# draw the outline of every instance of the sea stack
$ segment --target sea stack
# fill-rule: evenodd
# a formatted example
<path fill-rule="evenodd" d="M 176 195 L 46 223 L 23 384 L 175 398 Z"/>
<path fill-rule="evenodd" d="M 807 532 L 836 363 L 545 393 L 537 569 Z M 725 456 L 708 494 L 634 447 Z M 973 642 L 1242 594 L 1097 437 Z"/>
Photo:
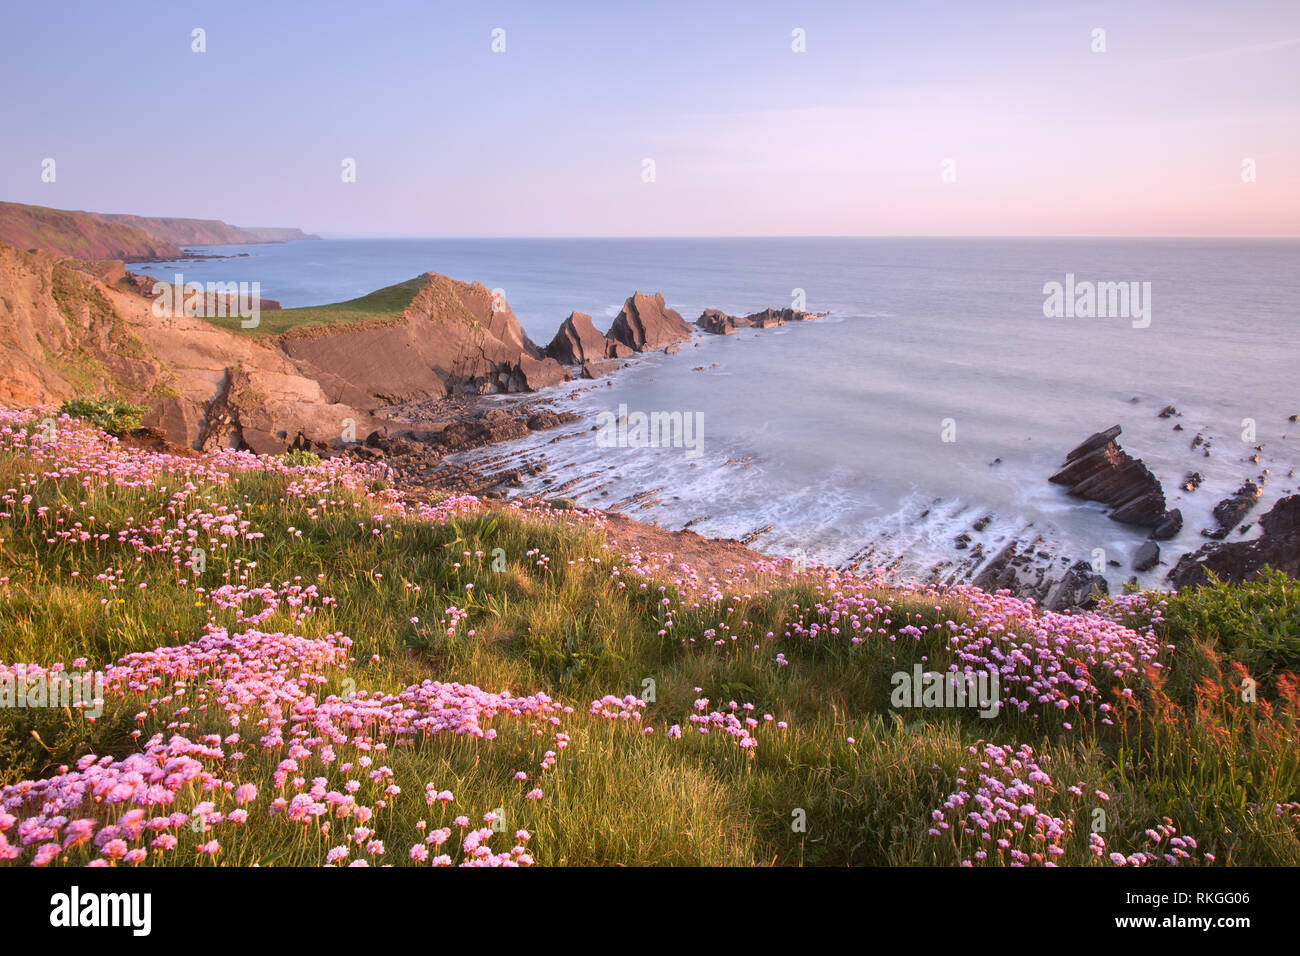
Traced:
<path fill-rule="evenodd" d="M 654 351 L 689 340 L 692 334 L 692 328 L 676 311 L 667 308 L 662 293 L 656 293 L 653 297 L 637 292 L 626 300 L 622 309 L 612 325 L 607 337 L 637 352 Z"/>

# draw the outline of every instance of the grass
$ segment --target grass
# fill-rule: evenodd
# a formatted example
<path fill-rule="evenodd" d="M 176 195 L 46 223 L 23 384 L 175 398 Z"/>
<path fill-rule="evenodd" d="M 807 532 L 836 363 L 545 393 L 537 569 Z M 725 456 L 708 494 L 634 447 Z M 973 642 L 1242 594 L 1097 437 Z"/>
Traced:
<path fill-rule="evenodd" d="M 972 854 L 971 838 L 931 829 L 951 794 L 974 791 L 990 745 L 1027 745 L 1053 779 L 1034 795 L 1040 810 L 1062 821 L 1059 862 L 1094 866 L 1108 862 L 1088 849 L 1093 832 L 1126 856 L 1150 844 L 1150 829 L 1173 825 L 1221 863 L 1300 866 L 1300 750 L 1297 745 L 1295 581 L 1276 575 L 1247 586 L 1216 585 L 1167 600 L 1145 595 L 1127 611 L 1154 624 L 1161 668 L 1111 687 L 1114 722 L 1006 708 L 991 721 L 957 709 L 901 710 L 890 707 L 891 677 L 918 662 L 939 670 L 954 659 L 949 636 L 955 626 L 981 627 L 979 613 L 961 593 L 915 592 L 872 582 L 859 590 L 888 609 L 871 622 L 879 631 L 854 645 L 845 618 L 831 621 L 832 589 L 850 586 L 832 575 L 757 569 L 709 584 L 672 567 L 633 563 L 610 548 L 603 529 L 576 509 L 525 511 L 464 502 L 433 520 L 343 477 L 304 457 L 256 467 L 222 465 L 226 478 L 180 477 L 163 469 L 144 482 L 51 476 L 35 450 L 0 445 L 0 488 L 13 488 L 0 509 L 0 662 L 49 665 L 83 657 L 101 669 L 131 653 L 190 643 L 208 627 L 248 628 L 247 619 L 212 600 L 221 585 L 319 586 L 302 615 L 283 601 L 256 627 L 324 642 L 341 633 L 352 639 L 345 668 L 323 670 L 318 698 L 358 691 L 395 694 L 432 678 L 523 696 L 542 693 L 575 710 L 552 725 L 535 717 L 496 717 L 494 741 L 441 732 L 373 754 L 403 794 L 389 798 L 363 772 L 308 757 L 300 775 L 335 790 L 351 779 L 376 816 L 366 824 L 388 846 L 382 862 L 410 863 L 406 850 L 462 812 L 475 822 L 491 811 L 530 835 L 528 854 L 540 865 L 954 865 Z M 48 778 L 86 753 L 117 758 L 139 751 L 151 733 L 229 734 L 230 723 L 203 709 L 202 680 L 194 679 L 164 706 L 147 703 L 159 690 L 108 697 L 98 721 L 59 708 L 0 708 L 0 784 Z M 286 750 L 251 745 L 264 731 L 244 722 L 244 761 L 212 760 L 211 772 L 259 787 L 248 824 L 219 828 L 220 854 L 196 853 L 213 832 L 180 826 L 178 850 L 152 852 L 147 861 L 316 866 L 342 837 L 337 824 L 327 837 L 268 812 L 268 798 L 295 790 L 274 780 Z M 729 709 L 732 699 L 764 716 L 748 752 L 722 733 L 696 734 L 690 716 Z M 589 705 L 608 694 L 644 698 L 642 719 L 588 717 Z M 199 531 L 211 517 L 233 514 L 260 538 Z M 1244 703 L 1238 690 L 1246 672 L 1260 677 L 1259 700 Z M 425 783 L 454 792 L 455 804 L 425 804 Z M 197 789 L 178 792 L 175 809 L 190 810 L 205 797 Z M 59 857 L 81 863 L 99 851 L 84 845 Z"/>
<path fill-rule="evenodd" d="M 260 311 L 258 326 L 251 329 L 244 328 L 239 316 L 205 317 L 206 321 L 226 329 L 256 336 L 278 335 L 292 330 L 348 323 L 380 321 L 396 318 L 408 307 L 426 280 L 422 275 L 400 283 L 382 288 L 352 300 L 318 306 Z"/>

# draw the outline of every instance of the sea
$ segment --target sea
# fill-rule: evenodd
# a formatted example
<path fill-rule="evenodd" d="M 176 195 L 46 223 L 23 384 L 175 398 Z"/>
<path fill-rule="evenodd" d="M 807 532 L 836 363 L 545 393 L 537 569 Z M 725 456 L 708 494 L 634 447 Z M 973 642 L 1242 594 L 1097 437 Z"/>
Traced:
<path fill-rule="evenodd" d="M 634 517 L 711 536 L 747 538 L 762 552 L 842 565 L 863 560 L 924 579 L 978 542 L 990 555 L 1006 540 L 1040 540 L 1048 552 L 1104 565 L 1113 590 L 1134 575 L 1129 562 L 1147 531 L 1107 519 L 1104 507 L 1074 498 L 1048 480 L 1071 449 L 1095 432 L 1119 424 L 1123 449 L 1146 462 L 1186 521 L 1158 568 L 1135 577 L 1145 585 L 1160 585 L 1177 555 L 1203 545 L 1214 505 L 1249 479 L 1264 480 L 1264 496 L 1231 541 L 1259 534 L 1256 519 L 1279 497 L 1299 490 L 1300 440 L 1300 292 L 1300 240 L 1049 238 L 870 238 L 562 239 L 342 239 L 194 249 L 215 258 L 132 266 L 136 272 L 188 281 L 256 281 L 263 296 L 292 307 L 346 300 L 431 270 L 500 290 L 530 337 L 544 346 L 570 311 L 587 312 L 604 331 L 633 291 L 659 294 L 690 323 L 707 307 L 738 315 L 790 306 L 827 315 L 814 321 L 726 336 L 699 334 L 675 354 L 647 353 L 610 378 L 559 385 L 543 395 L 583 415 L 581 423 L 475 453 L 545 459 L 549 466 L 518 491 L 562 494 L 587 507 L 619 507 Z M 690 444 L 611 448 L 591 428 L 600 415 L 678 413 L 701 430 Z M 1053 308 L 1053 282 L 1077 295 L 1102 283 L 1123 283 L 1131 294 L 1127 310 L 1112 287 L 1103 286 L 1097 307 Z M 1192 492 L 1181 487 L 1193 472 L 1203 479 Z"/>

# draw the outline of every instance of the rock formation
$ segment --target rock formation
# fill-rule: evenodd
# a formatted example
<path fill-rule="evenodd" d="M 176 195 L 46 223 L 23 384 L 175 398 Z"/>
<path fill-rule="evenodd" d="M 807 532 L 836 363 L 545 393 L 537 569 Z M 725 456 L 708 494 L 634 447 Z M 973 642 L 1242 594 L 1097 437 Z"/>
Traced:
<path fill-rule="evenodd" d="M 569 380 L 573 376 L 530 341 L 506 303 L 494 302 L 493 294 L 479 283 L 464 283 L 430 272 L 409 305 L 395 318 L 374 322 L 368 321 L 291 329 L 278 340 L 283 352 L 319 373 L 321 385 L 335 401 L 363 407 L 456 395 L 528 391 Z"/>
<path fill-rule="evenodd" d="M 1071 495 L 1102 503 L 1112 508 L 1110 516 L 1113 520 L 1131 524 L 1154 527 L 1167 524 L 1173 513 L 1167 511 L 1163 489 L 1159 482 L 1140 459 L 1132 459 L 1115 440 L 1122 430 L 1118 424 L 1104 431 L 1096 433 L 1067 454 L 1065 464 L 1049 481 L 1066 486 Z"/>
<path fill-rule="evenodd" d="M 606 359 L 631 353 L 630 349 L 609 339 L 595 328 L 590 316 L 583 313 L 573 312 L 561 325 L 555 336 L 545 350 L 546 355 L 565 365 L 585 366 L 591 363 L 600 363 Z"/>
<path fill-rule="evenodd" d="M 1042 603 L 1043 608 L 1052 611 L 1063 611 L 1068 609 L 1092 606 L 1099 598 L 1108 595 L 1108 585 L 1104 576 L 1095 572 L 1087 561 L 1079 561 L 1070 567 L 1063 577 L 1054 585 Z"/>
<path fill-rule="evenodd" d="M 1087 561 L 1077 561 L 1070 565 L 1068 559 L 1052 557 L 1042 550 L 1040 540 L 1010 541 L 985 562 L 971 581 L 973 585 L 989 592 L 1005 589 L 1022 598 L 1033 599 L 1046 609 L 1059 612 L 1094 605 L 1098 597 L 1108 594 L 1108 584 L 1104 576 L 1096 572 Z"/>
<path fill-rule="evenodd" d="M 730 315 L 717 309 L 705 309 L 696 321 L 697 327 L 712 334 L 727 335 L 736 333 L 739 329 L 751 327 L 761 329 L 785 325 L 790 322 L 809 321 L 819 317 L 819 314 L 804 312 L 790 308 L 778 309 L 769 308 L 743 317 Z"/>
<path fill-rule="evenodd" d="M 1218 528 L 1201 530 L 1202 536 L 1221 541 L 1240 522 L 1262 495 L 1262 489 L 1252 481 L 1247 480 L 1235 493 L 1219 502 L 1212 511 L 1218 524 Z"/>
<path fill-rule="evenodd" d="M 733 334 L 746 323 L 744 319 L 729 315 L 717 309 L 705 309 L 696 321 L 696 326 L 711 334 L 720 335 Z"/>
<path fill-rule="evenodd" d="M 607 338 L 637 352 L 658 350 L 691 339 L 692 329 L 677 312 L 666 307 L 663 295 L 657 292 L 653 297 L 637 292 L 628 298 L 607 334 Z"/>
<path fill-rule="evenodd" d="M 1158 543 L 1153 539 L 1147 539 L 1135 552 L 1132 559 L 1132 569 L 1137 572 L 1144 572 L 1153 568 L 1160 562 L 1160 549 Z"/>
<path fill-rule="evenodd" d="M 1279 500 L 1260 520 L 1262 535 L 1254 540 L 1225 543 L 1208 543 L 1194 553 L 1184 555 L 1167 577 L 1175 588 L 1182 589 L 1203 584 L 1208 580 L 1208 572 L 1212 572 L 1222 580 L 1237 582 L 1251 580 L 1266 566 L 1293 576 L 1300 576 L 1300 495 L 1290 495 Z"/>

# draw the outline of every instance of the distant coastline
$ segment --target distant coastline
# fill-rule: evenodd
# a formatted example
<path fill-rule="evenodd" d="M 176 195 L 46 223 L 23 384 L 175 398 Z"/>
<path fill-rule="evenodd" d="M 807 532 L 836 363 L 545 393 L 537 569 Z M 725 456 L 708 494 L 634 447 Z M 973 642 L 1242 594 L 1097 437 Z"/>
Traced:
<path fill-rule="evenodd" d="M 22 249 L 40 249 L 60 255 L 90 260 L 117 259 L 127 262 L 167 261 L 187 258 L 186 246 L 277 243 L 321 238 L 294 227 L 240 227 L 216 220 L 93 213 L 0 201 L 0 240 Z"/>

